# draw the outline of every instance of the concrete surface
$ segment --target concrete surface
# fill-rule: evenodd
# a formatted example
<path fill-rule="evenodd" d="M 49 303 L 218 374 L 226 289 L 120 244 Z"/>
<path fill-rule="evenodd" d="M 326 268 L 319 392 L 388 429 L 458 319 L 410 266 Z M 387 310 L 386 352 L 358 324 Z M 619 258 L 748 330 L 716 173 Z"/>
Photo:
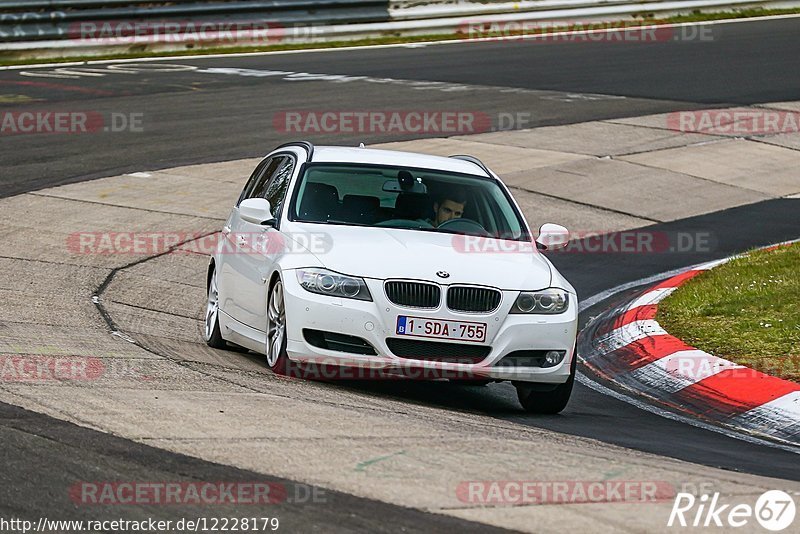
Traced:
<path fill-rule="evenodd" d="M 680 111 L 607 120 L 610 124 L 636 126 L 669 132 L 675 135 L 681 134 L 707 136 L 707 140 L 723 137 L 735 137 L 743 135 L 735 131 L 737 127 L 741 128 L 748 120 L 744 117 L 749 113 L 761 111 L 759 107 L 736 107 L 716 109 Z M 694 116 L 696 120 L 688 122 L 689 127 L 686 131 L 682 131 L 681 116 L 685 114 L 690 117 Z M 712 120 L 711 124 L 699 119 Z M 737 113 L 744 114 L 736 117 Z"/>
<path fill-rule="evenodd" d="M 785 102 L 776 102 L 761 104 L 757 106 L 766 108 L 786 110 L 791 111 L 800 111 L 800 101 L 787 101 Z"/>
<path fill-rule="evenodd" d="M 580 124 L 578 128 L 574 125 L 544 127 L 515 131 L 510 136 L 505 132 L 495 132 L 455 138 L 494 144 L 503 144 L 526 148 L 600 156 L 615 156 L 689 145 L 715 139 L 715 136 L 696 133 L 683 133 L 675 131 L 663 131 L 657 128 L 606 121 L 594 121 Z"/>
<path fill-rule="evenodd" d="M 756 136 L 752 138 L 754 140 L 795 150 L 800 150 L 800 133 L 786 133 L 782 134 L 765 136 Z"/>
<path fill-rule="evenodd" d="M 741 189 L 760 192 L 768 195 L 783 196 L 800 192 L 800 151 L 742 139 L 730 139 L 725 141 L 624 156 L 621 159 L 650 167 L 669 170 L 733 186 Z"/>
<path fill-rule="evenodd" d="M 654 167 L 650 168 L 618 159 L 592 159 L 511 174 L 504 178 L 512 187 L 529 191 L 539 191 L 564 199 L 569 199 L 651 221 L 669 221 L 767 199 L 766 195 L 734 187 L 699 180 L 685 174 Z"/>
<path fill-rule="evenodd" d="M 502 137 L 515 136 L 516 132 L 508 132 L 503 136 L 497 133 L 501 138 L 499 142 L 486 143 L 474 137 L 480 138 L 482 134 L 449 138 L 441 138 L 413 141 L 405 141 L 379 144 L 373 146 L 394 150 L 402 150 L 444 156 L 448 156 L 456 154 L 469 154 L 478 158 L 491 167 L 493 171 L 501 175 L 553 165 L 558 165 L 580 160 L 586 159 L 586 156 L 568 153 L 564 151 L 546 150 L 534 148 L 521 148 L 502 141 Z"/>

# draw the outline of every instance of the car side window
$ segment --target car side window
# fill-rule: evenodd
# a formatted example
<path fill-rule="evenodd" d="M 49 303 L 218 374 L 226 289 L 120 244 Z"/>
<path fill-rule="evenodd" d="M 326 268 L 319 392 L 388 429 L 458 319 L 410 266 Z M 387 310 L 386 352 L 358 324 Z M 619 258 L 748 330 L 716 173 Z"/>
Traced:
<path fill-rule="evenodd" d="M 267 161 L 256 171 L 242 194 L 240 201 L 251 198 L 263 198 L 269 182 L 274 173 L 278 169 L 285 158 L 282 156 L 276 156 Z"/>
<path fill-rule="evenodd" d="M 242 192 L 239 196 L 239 200 L 235 201 L 237 206 L 243 202 L 241 201 L 249 198 L 253 198 L 253 192 L 264 179 L 268 179 L 272 174 L 269 170 L 271 167 L 274 171 L 275 159 L 277 158 L 264 159 L 253 172 L 242 190 Z"/>
<path fill-rule="evenodd" d="M 277 218 L 281 210 L 282 206 L 294 168 L 295 163 L 293 158 L 286 156 L 275 169 L 269 181 L 266 186 L 263 196 L 269 201 L 272 211 L 273 216 Z"/>

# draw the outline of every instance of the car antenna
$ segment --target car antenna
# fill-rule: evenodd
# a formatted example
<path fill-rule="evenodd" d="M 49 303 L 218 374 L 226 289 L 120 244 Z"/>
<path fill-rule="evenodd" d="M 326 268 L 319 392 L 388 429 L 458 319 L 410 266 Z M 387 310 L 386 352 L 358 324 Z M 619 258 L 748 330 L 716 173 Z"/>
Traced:
<path fill-rule="evenodd" d="M 359 144 L 359 148 L 363 148 L 361 149 L 365 148 L 365 146 L 363 142 L 360 142 Z"/>

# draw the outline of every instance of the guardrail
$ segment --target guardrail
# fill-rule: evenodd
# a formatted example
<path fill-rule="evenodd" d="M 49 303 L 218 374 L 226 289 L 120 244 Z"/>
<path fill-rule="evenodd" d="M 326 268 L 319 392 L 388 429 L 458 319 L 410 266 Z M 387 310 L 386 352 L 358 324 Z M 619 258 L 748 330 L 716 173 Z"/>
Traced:
<path fill-rule="evenodd" d="M 360 39 L 387 36 L 465 33 L 470 25 L 559 21 L 604 22 L 627 20 L 647 14 L 666 15 L 696 11 L 721 11 L 758 7 L 767 8 L 800 7 L 800 0 L 679 0 L 675 1 L 587 0 L 524 0 L 519 2 L 451 0 L 314 0 L 230 1 L 173 0 L 169 2 L 110 0 L 103 2 L 92 0 L 0 0 L 0 55 L 7 57 L 50 57 L 156 51 L 179 51 L 193 48 L 308 43 Z"/>
<path fill-rule="evenodd" d="M 93 0 L 61 0 L 22 2 L 15 0 L 0 0 L 0 42 L 73 39 L 80 30 L 80 23 L 131 23 L 141 23 L 193 22 L 198 25 L 231 23 L 244 24 L 268 23 L 272 25 L 318 25 L 344 23 L 384 22 L 390 20 L 388 0 L 296 0 L 203 2 L 195 0 L 182 0 L 170 2 L 132 2 L 128 0 L 117 0 L 109 2 L 97 2 Z"/>

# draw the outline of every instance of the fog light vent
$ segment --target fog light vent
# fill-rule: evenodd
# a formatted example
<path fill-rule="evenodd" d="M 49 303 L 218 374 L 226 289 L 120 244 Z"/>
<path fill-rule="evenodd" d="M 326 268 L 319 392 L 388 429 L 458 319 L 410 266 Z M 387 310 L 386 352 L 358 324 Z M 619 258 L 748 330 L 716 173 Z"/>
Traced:
<path fill-rule="evenodd" d="M 566 355 L 566 351 L 560 350 L 519 350 L 510 353 L 504 357 L 493 366 L 498 367 L 533 367 L 546 368 L 553 367 L 561 363 Z"/>
<path fill-rule="evenodd" d="M 552 367 L 559 364 L 563 359 L 565 355 L 565 351 L 559 351 L 551 350 L 546 353 L 542 367 Z"/>

